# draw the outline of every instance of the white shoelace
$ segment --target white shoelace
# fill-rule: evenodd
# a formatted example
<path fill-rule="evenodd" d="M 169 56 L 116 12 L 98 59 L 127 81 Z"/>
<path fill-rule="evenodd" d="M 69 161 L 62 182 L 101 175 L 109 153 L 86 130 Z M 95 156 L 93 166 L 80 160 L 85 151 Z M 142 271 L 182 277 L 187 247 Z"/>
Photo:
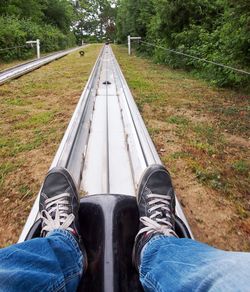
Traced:
<path fill-rule="evenodd" d="M 70 226 L 76 217 L 71 213 L 69 216 L 66 212 L 69 210 L 67 197 L 70 197 L 70 194 L 66 193 L 63 193 L 58 195 L 51 198 L 45 200 L 46 210 L 50 209 L 49 211 L 43 210 L 41 213 L 41 219 L 42 217 L 44 223 L 44 227 L 42 228 L 42 232 L 45 231 L 49 232 L 55 229 L 65 229 L 69 231 L 73 232 L 73 230 Z M 52 213 L 55 212 L 54 218 L 52 218 Z"/>
<path fill-rule="evenodd" d="M 160 233 L 167 236 L 177 236 L 173 229 L 173 227 L 171 223 L 171 216 L 168 214 L 171 212 L 169 206 L 170 206 L 171 196 L 167 195 L 153 194 L 148 194 L 147 197 L 152 200 L 150 200 L 149 205 L 152 206 L 148 211 L 148 212 L 153 214 L 148 217 L 142 217 L 141 216 L 140 221 L 146 226 L 140 230 L 138 234 L 138 235 L 143 233 L 146 232 L 147 234 L 152 233 Z M 166 211 L 163 216 L 162 211 L 164 210 Z M 156 216 L 161 215 L 160 219 Z"/>

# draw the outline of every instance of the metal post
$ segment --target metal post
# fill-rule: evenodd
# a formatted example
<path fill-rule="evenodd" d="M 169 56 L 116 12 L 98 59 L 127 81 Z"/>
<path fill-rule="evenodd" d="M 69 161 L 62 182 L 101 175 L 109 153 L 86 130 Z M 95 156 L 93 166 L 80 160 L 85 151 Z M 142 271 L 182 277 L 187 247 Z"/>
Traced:
<path fill-rule="evenodd" d="M 128 54 L 131 55 L 131 39 L 129 34 L 128 39 Z"/>
<path fill-rule="evenodd" d="M 36 43 L 37 53 L 37 59 L 40 59 L 40 40 L 38 39 L 35 41 L 26 41 L 26 43 L 31 45 L 32 48 L 34 43 L 35 45 Z"/>
<path fill-rule="evenodd" d="M 129 34 L 128 39 L 128 54 L 131 55 L 131 40 L 139 40 L 137 41 L 141 40 L 141 37 L 131 37 Z"/>
<path fill-rule="evenodd" d="M 38 39 L 36 40 L 37 50 L 37 59 L 40 59 L 40 40 Z"/>

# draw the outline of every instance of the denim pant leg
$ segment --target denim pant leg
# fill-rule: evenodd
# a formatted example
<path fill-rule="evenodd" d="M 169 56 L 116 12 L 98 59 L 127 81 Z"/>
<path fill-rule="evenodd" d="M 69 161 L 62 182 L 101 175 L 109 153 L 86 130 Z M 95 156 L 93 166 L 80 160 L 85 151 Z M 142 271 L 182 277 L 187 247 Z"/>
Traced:
<path fill-rule="evenodd" d="M 55 230 L 46 237 L 33 239 L 22 243 L 16 244 L 0 250 L 0 291 L 21 291 L 76 291 L 82 275 L 83 267 L 83 255 L 75 239 L 68 231 L 62 230 Z"/>
<path fill-rule="evenodd" d="M 140 271 L 140 280 L 145 291 L 153 291 L 157 292 L 166 291 L 226 291 L 250 291 L 250 253 L 236 252 L 228 252 L 216 249 L 205 244 L 189 239 L 181 239 L 173 237 L 167 237 L 160 235 L 152 238 L 142 251 Z"/>

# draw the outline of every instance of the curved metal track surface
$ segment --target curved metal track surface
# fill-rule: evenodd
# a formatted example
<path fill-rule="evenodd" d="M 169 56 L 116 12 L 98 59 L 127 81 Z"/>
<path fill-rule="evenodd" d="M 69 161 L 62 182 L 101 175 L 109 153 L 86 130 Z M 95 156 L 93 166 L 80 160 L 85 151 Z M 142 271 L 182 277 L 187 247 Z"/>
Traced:
<path fill-rule="evenodd" d="M 80 49 L 82 47 L 79 47 L 71 49 L 63 51 L 62 51 L 45 56 L 39 59 L 34 60 L 12 67 L 4 70 L 0 72 L 0 85 L 1 85 L 8 81 L 21 76 L 30 72 L 44 65 L 63 57 L 75 51 Z"/>
<path fill-rule="evenodd" d="M 80 191 L 80 194 L 88 195 L 101 194 L 122 194 L 130 196 L 135 196 L 139 181 L 142 174 L 149 165 L 161 162 L 154 145 L 150 137 L 127 84 L 110 46 L 106 44 L 102 49 L 90 76 L 87 84 L 84 90 L 53 161 L 51 167 L 59 166 L 66 167 L 72 175 Z M 39 195 L 38 195 L 19 240 L 20 242 L 24 240 L 30 228 L 38 216 Z M 177 214 L 186 224 L 191 232 L 186 219 L 177 199 L 176 210 Z"/>

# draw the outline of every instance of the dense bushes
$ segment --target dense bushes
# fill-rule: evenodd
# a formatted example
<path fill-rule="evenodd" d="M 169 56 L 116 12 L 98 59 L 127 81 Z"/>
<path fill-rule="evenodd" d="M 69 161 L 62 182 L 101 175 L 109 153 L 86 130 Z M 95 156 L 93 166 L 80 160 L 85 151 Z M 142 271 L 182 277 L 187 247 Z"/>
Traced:
<path fill-rule="evenodd" d="M 232 0 L 188 0 L 184 1 L 180 0 L 120 0 L 118 4 L 117 25 L 117 37 L 119 42 L 124 42 L 128 34 L 139 35 L 148 42 L 220 63 L 250 71 L 250 32 L 249 28 L 250 22 L 250 2 L 246 0 L 239 0 L 236 2 Z M 220 86 L 231 86 L 240 87 L 249 85 L 249 75 L 240 74 L 229 69 L 215 66 L 214 65 L 183 56 L 177 55 L 156 47 L 154 48 L 142 43 L 140 50 L 149 54 L 158 62 L 163 62 L 174 68 L 184 68 L 192 71 Z"/>
<path fill-rule="evenodd" d="M 75 45 L 76 41 L 71 29 L 75 19 L 74 12 L 74 6 L 71 1 L 65 0 L 2 0 L 0 7 L 0 60 L 8 61 L 16 58 L 21 59 L 29 58 L 34 55 L 35 49 L 33 49 L 29 46 L 25 46 L 26 41 L 40 39 L 41 45 L 41 52 L 49 52 L 66 48 L 67 47 Z M 18 47 L 11 50 L 5 50 L 5 48 L 10 48 L 13 47 Z"/>
<path fill-rule="evenodd" d="M 47 24 L 38 24 L 28 19 L 19 19 L 12 17 L 2 16 L 0 19 L 0 48 L 8 48 L 22 46 L 24 47 L 8 50 L 4 50 L 0 51 L 0 59 L 7 61 L 14 59 L 23 59 L 28 58 L 34 55 L 35 49 L 31 49 L 30 45 L 25 46 L 26 40 L 33 40 L 40 39 L 41 45 L 41 52 L 48 52 L 57 50 L 64 49 L 75 44 L 75 40 L 74 35 L 70 33 L 64 34 L 57 28 Z"/>

